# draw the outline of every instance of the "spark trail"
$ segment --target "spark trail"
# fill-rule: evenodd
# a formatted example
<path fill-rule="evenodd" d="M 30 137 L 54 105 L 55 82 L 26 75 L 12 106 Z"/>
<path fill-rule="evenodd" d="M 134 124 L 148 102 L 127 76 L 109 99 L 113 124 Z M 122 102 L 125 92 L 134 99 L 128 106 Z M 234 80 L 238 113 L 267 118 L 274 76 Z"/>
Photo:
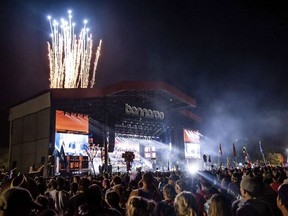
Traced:
<path fill-rule="evenodd" d="M 74 31 L 75 25 L 72 21 L 72 12 L 68 10 L 68 20 L 62 19 L 58 22 L 57 20 L 52 20 L 51 16 L 48 16 L 51 30 L 51 42 L 48 42 L 48 54 L 50 70 L 50 88 L 92 88 L 95 83 L 95 78 L 96 72 L 101 50 L 102 40 L 99 41 L 99 44 L 94 55 L 95 59 L 93 62 L 93 67 L 91 67 L 91 60 L 93 56 L 93 44 L 92 35 L 86 25 L 88 20 L 84 20 L 84 25 L 81 30 L 78 39 Z"/>

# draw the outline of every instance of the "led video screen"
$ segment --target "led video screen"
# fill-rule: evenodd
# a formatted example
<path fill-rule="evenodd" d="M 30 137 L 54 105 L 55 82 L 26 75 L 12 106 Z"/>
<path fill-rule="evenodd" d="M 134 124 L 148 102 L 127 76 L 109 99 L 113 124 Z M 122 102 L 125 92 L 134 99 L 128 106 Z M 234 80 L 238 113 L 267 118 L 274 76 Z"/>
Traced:
<path fill-rule="evenodd" d="M 57 132 L 55 136 L 55 149 L 56 149 L 60 152 L 62 144 L 66 155 L 73 156 L 87 156 L 86 150 L 88 146 L 88 135 L 81 134 L 63 133 L 59 133 Z"/>
<path fill-rule="evenodd" d="M 199 159 L 201 157 L 200 152 L 200 135 L 199 131 L 190 130 L 184 129 L 184 144 L 185 154 L 185 158 L 195 158 Z"/>

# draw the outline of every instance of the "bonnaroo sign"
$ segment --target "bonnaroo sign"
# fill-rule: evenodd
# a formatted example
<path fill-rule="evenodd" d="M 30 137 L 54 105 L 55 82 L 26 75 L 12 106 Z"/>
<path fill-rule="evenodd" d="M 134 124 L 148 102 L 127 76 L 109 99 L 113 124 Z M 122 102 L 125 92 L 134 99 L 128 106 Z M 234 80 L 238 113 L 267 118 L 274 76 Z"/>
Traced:
<path fill-rule="evenodd" d="M 131 106 L 130 105 L 126 103 L 125 106 L 125 112 L 127 115 L 138 116 L 153 119 L 153 118 L 163 120 L 164 118 L 164 114 L 165 113 L 154 110 L 143 108 L 139 107 Z"/>

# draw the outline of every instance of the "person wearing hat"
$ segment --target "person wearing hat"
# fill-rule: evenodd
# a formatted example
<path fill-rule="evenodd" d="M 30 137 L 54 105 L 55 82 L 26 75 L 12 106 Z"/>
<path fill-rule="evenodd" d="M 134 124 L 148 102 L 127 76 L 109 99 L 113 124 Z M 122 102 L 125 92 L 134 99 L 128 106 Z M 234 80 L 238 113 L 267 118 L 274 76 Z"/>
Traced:
<path fill-rule="evenodd" d="M 262 200 L 258 198 L 257 198 L 261 193 L 261 188 L 260 184 L 255 177 L 244 177 L 241 182 L 240 185 L 240 192 L 242 197 L 241 204 L 236 211 L 236 216 L 273 216 L 274 214 L 269 204 Z"/>
<path fill-rule="evenodd" d="M 24 216 L 33 215 L 33 212 L 36 212 L 36 210 L 41 210 L 42 206 L 33 200 L 31 193 L 26 189 L 19 187 L 13 187 L 6 190 L 1 194 L 0 199 L 0 216 L 16 216 L 14 215 L 20 216 Z"/>

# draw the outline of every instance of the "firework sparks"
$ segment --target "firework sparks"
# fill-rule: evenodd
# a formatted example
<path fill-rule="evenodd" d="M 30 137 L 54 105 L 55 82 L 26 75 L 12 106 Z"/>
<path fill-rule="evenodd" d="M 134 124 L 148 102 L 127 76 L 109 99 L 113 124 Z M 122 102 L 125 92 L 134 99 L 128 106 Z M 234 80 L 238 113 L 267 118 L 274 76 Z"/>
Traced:
<path fill-rule="evenodd" d="M 57 20 L 52 20 L 51 16 L 47 17 L 49 21 L 51 30 L 51 43 L 48 42 L 48 54 L 50 70 L 50 88 L 92 88 L 95 83 L 95 78 L 97 66 L 99 60 L 102 42 L 101 39 L 95 53 L 93 55 L 93 44 L 92 35 L 86 25 L 88 21 L 84 20 L 83 25 L 78 38 L 74 32 L 75 27 L 75 23 L 72 22 L 72 12 L 68 10 L 68 20 L 62 19 L 58 22 Z M 95 55 L 94 65 L 91 68 L 91 58 Z"/>

